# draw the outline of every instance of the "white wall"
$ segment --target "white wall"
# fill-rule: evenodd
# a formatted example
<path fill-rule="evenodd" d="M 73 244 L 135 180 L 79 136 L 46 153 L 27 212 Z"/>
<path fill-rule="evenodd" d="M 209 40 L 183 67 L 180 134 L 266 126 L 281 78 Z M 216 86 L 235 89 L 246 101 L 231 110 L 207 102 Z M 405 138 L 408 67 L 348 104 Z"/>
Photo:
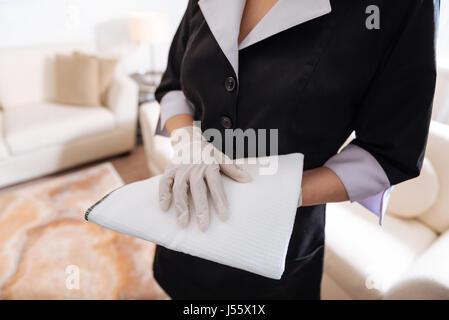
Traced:
<path fill-rule="evenodd" d="M 24 46 L 36 44 L 49 43 L 79 42 L 93 40 L 93 32 L 96 25 L 107 20 L 126 17 L 131 13 L 142 11 L 161 11 L 170 13 L 173 30 L 175 29 L 185 9 L 187 0 L 0 0 L 0 48 L 5 47 Z"/>
<path fill-rule="evenodd" d="M 131 13 L 150 11 L 165 12 L 169 14 L 172 34 L 174 33 L 185 10 L 188 0 L 0 0 L 0 48 L 20 47 L 24 46 L 48 44 L 79 43 L 95 41 L 95 26 L 113 20 L 125 20 Z M 168 43 L 157 48 L 155 62 L 158 69 L 165 68 Z M 146 58 L 145 53 L 140 52 L 140 56 Z"/>
<path fill-rule="evenodd" d="M 174 32 L 181 18 L 188 0 L 0 0 L 0 48 L 46 44 L 82 42 L 93 41 L 95 26 L 107 21 L 117 19 L 124 19 L 132 13 L 143 11 L 160 11 L 169 13 L 171 22 L 172 33 Z M 449 24 L 449 0 L 443 0 L 441 4 L 441 15 L 439 39 L 439 57 L 449 64 Z M 167 44 L 157 50 L 156 64 L 158 68 L 163 68 L 166 62 Z"/>

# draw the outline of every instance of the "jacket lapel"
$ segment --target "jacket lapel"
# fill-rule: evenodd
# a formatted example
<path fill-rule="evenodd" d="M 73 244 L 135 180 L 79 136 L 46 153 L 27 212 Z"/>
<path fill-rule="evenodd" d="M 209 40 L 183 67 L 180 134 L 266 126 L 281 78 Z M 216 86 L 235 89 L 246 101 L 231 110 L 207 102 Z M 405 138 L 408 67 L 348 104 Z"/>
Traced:
<path fill-rule="evenodd" d="M 238 50 L 242 49 L 267 38 L 297 25 L 301 24 L 331 12 L 330 0 L 279 0 L 245 38 L 239 45 L 238 38 L 241 20 L 246 0 L 199 0 L 198 4 L 209 27 L 214 37 L 238 76 Z"/>

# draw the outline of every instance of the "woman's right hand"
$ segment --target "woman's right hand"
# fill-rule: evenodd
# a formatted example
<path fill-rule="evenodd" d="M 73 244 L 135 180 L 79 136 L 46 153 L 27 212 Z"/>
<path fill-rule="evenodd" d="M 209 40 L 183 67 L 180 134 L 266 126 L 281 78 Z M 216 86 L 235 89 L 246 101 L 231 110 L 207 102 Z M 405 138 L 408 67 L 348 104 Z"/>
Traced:
<path fill-rule="evenodd" d="M 159 182 L 159 200 L 162 210 L 167 211 L 173 201 L 177 214 L 177 221 L 181 227 L 186 227 L 190 220 L 191 215 L 195 216 L 200 230 L 206 231 L 210 224 L 210 214 L 208 196 L 209 192 L 219 218 L 224 221 L 228 216 L 228 202 L 224 191 L 222 179 L 220 172 L 226 175 L 235 181 L 245 183 L 251 181 L 250 175 L 216 148 L 204 138 L 200 128 L 193 126 L 189 126 L 173 130 L 171 136 L 171 141 L 175 155 Z M 192 198 L 193 208 L 189 207 L 189 192 Z"/>

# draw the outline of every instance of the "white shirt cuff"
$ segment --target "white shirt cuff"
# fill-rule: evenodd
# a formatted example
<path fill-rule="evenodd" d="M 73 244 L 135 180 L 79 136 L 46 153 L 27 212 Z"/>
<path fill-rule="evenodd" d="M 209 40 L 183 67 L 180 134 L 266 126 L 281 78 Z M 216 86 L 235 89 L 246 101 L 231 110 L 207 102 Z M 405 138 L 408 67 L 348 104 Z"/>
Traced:
<path fill-rule="evenodd" d="M 165 131 L 165 125 L 167 120 L 172 117 L 176 115 L 183 114 L 188 114 L 193 116 L 194 111 L 192 106 L 186 98 L 184 94 L 181 90 L 171 91 L 165 94 L 162 99 L 160 103 L 160 117 L 158 127 L 161 133 Z"/>
<path fill-rule="evenodd" d="M 334 171 L 343 183 L 345 187 L 351 202 L 356 201 L 371 211 L 379 217 L 379 223 L 381 224 L 384 217 L 392 187 L 385 172 L 378 162 L 369 152 L 362 148 L 353 144 L 349 144 L 339 153 L 328 160 L 323 166 Z"/>

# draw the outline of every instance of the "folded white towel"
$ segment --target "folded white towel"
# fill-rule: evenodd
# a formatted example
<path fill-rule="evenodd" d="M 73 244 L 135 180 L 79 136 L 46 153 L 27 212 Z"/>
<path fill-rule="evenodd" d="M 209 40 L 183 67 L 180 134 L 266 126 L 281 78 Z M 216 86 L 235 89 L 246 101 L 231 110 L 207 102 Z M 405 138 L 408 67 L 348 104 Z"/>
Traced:
<path fill-rule="evenodd" d="M 107 228 L 159 244 L 167 248 L 251 272 L 274 279 L 280 279 L 284 271 L 285 260 L 300 194 L 303 168 L 303 154 L 294 154 L 256 159 L 258 164 L 244 164 L 253 178 L 252 182 L 241 184 L 224 177 L 224 187 L 229 203 L 229 218 L 224 222 L 219 220 L 211 203 L 211 224 L 207 231 L 201 232 L 193 218 L 186 229 L 181 229 L 176 222 L 176 214 L 173 205 L 166 214 L 160 209 L 158 201 L 158 184 L 160 176 L 129 184 L 114 191 L 97 203 L 86 212 L 86 219 Z M 274 173 L 268 174 L 261 171 L 267 168 L 261 162 L 273 164 L 277 163 L 277 169 Z"/>

